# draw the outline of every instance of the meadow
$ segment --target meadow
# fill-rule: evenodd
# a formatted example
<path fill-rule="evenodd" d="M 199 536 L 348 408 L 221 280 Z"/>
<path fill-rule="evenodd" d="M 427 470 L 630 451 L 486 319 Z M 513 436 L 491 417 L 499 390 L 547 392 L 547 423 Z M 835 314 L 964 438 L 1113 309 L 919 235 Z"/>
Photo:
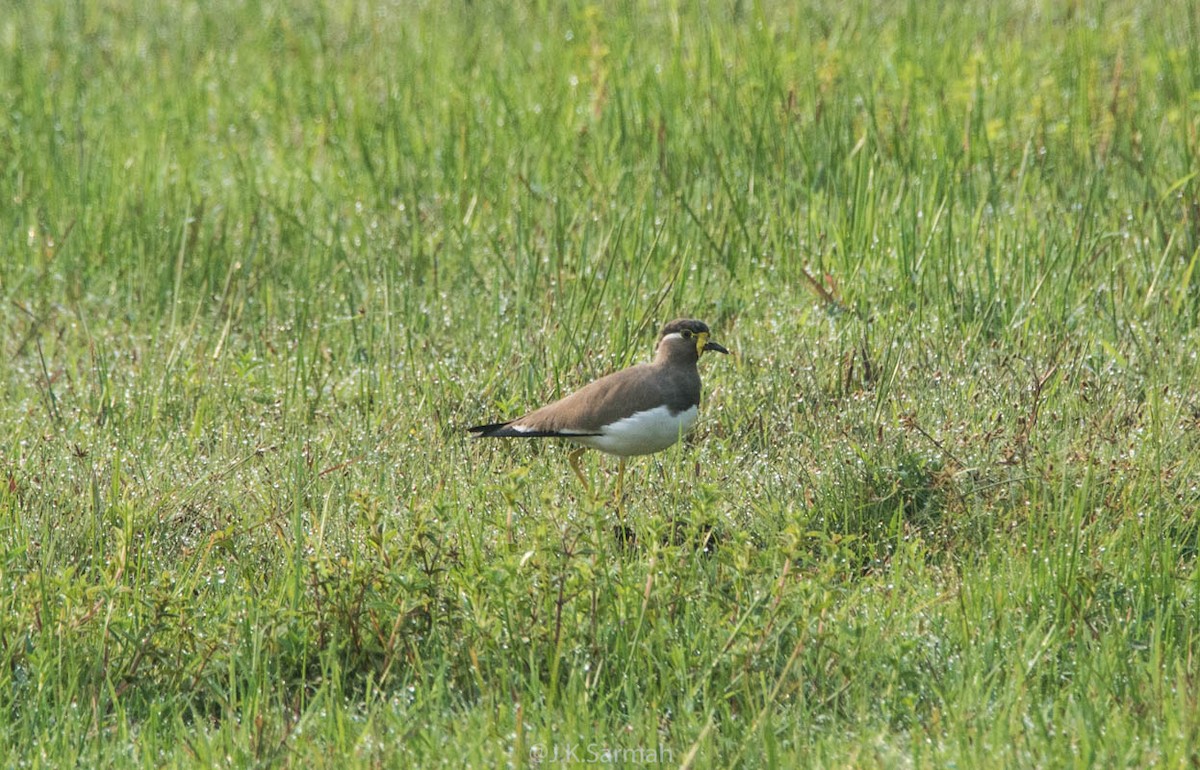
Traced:
<path fill-rule="evenodd" d="M 1194 767 L 1199 761 L 1200 275 L 1200 7 L 1186 0 L 875 2 L 521 3 L 0 0 L 0 766 L 26 768 L 95 767 Z M 631 463 L 623 512 L 637 539 L 616 537 L 615 460 L 590 452 L 585 466 L 600 494 L 583 495 L 559 443 L 470 441 L 465 426 L 517 415 L 614 369 L 650 359 L 658 326 L 678 316 L 704 319 L 734 355 L 704 357 L 701 423 L 683 444 Z"/>

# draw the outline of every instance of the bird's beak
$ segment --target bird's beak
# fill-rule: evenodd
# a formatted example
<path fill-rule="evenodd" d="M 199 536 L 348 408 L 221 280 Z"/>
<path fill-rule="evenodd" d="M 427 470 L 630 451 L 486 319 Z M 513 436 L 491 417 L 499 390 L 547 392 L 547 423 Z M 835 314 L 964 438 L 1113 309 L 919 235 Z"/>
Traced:
<path fill-rule="evenodd" d="M 730 352 L 722 346 L 714 342 L 709 341 L 709 332 L 701 332 L 696 335 L 696 349 L 698 358 L 704 351 L 711 350 L 727 354 Z"/>

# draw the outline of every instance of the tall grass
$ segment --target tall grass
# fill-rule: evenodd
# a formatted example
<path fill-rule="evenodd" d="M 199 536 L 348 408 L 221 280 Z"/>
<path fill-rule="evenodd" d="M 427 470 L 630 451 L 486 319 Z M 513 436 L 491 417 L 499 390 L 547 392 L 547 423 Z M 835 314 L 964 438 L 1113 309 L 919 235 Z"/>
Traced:
<path fill-rule="evenodd" d="M 395 2 L 129 4 L 90 1 L 0 5 L 0 358 L 0 757 L 11 766 L 525 766 L 590 763 L 707 766 L 1184 766 L 1197 762 L 1197 422 L 1200 17 L 1192 3 L 779 3 L 472 5 Z M 736 356 L 704 363 L 703 422 L 685 444 L 632 464 L 625 510 L 635 540 L 617 536 L 614 504 L 582 495 L 558 445 L 470 444 L 463 426 L 520 412 L 649 355 L 658 324 L 680 315 L 704 318 Z M 593 456 L 586 469 L 608 491 L 613 463 Z"/>

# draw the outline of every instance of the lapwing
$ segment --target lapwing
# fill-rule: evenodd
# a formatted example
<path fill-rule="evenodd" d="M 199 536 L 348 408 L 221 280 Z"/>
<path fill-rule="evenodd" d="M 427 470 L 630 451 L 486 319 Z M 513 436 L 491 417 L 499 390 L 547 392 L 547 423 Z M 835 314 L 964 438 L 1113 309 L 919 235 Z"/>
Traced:
<path fill-rule="evenodd" d="M 661 451 L 678 442 L 697 422 L 702 385 L 696 364 L 705 350 L 729 354 L 726 348 L 710 340 L 710 328 L 699 320 L 677 319 L 665 325 L 659 336 L 653 361 L 609 374 L 559 400 L 512 420 L 475 426 L 467 429 L 476 438 L 564 438 L 580 446 L 569 453 L 570 465 L 590 496 L 590 486 L 579 465 L 579 457 L 586 448 L 593 448 L 620 458 L 616 502 L 620 506 L 626 458 Z"/>

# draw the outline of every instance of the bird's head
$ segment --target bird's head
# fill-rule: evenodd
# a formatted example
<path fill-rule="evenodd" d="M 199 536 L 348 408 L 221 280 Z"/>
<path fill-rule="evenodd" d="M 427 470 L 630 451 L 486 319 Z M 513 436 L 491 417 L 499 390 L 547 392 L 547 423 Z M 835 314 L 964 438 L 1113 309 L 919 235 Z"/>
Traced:
<path fill-rule="evenodd" d="M 678 359 L 695 361 L 706 351 L 713 351 L 728 354 L 728 349 L 710 339 L 711 332 L 705 323 L 690 319 L 677 319 L 665 325 L 661 331 L 657 347 L 657 356 L 672 359 Z"/>

